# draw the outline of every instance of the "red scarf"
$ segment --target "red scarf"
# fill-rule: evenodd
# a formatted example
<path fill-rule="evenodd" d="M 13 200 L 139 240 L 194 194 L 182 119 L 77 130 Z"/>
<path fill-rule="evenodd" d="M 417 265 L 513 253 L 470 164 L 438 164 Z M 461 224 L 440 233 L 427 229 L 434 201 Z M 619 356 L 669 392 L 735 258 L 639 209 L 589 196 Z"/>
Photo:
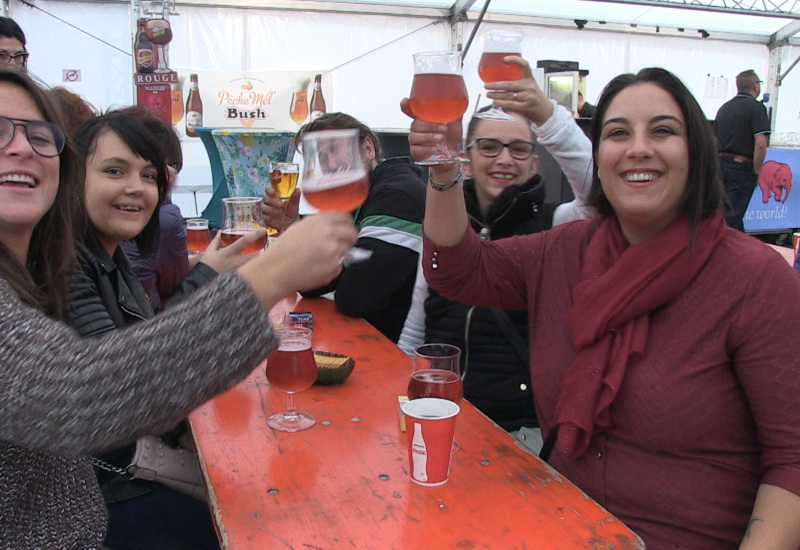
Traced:
<path fill-rule="evenodd" d="M 559 428 L 556 449 L 568 458 L 577 458 L 586 451 L 593 434 L 611 426 L 610 407 L 621 386 L 629 361 L 645 353 L 649 329 L 649 312 L 669 302 L 685 289 L 701 270 L 726 231 L 724 220 L 720 214 L 702 221 L 692 248 L 687 251 L 690 233 L 688 220 L 682 216 L 656 236 L 642 243 L 631 246 L 622 234 L 617 218 L 612 216 L 603 221 L 589 242 L 583 261 L 581 280 L 573 291 L 573 306 L 566 317 L 577 353 L 575 359 L 565 375 L 555 413 Z"/>

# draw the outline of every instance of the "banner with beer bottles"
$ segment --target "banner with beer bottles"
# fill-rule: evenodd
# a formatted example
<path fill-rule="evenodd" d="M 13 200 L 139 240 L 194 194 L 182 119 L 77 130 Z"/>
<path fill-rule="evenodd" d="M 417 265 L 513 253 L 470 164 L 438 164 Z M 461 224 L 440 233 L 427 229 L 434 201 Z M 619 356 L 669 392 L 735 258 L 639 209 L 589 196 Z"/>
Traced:
<path fill-rule="evenodd" d="M 198 126 L 217 128 L 265 128 L 286 131 L 295 131 L 312 117 L 311 107 L 312 97 L 315 91 L 315 79 L 322 83 L 317 93 L 316 107 L 333 104 L 332 74 L 321 71 L 275 72 L 230 72 L 202 71 L 187 69 L 175 69 L 186 88 L 183 92 L 186 103 L 183 115 L 184 121 L 172 121 L 180 132 L 190 137 L 194 137 L 193 127 Z"/>

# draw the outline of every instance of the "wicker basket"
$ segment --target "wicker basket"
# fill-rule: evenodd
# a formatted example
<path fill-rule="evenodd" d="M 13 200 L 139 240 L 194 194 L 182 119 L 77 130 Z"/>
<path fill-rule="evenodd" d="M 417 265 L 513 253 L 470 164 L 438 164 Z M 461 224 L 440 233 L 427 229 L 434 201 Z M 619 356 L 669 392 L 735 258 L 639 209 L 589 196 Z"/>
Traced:
<path fill-rule="evenodd" d="M 315 350 L 313 351 L 317 367 L 317 377 L 315 383 L 321 385 L 335 385 L 343 383 L 348 377 L 352 371 L 355 363 L 353 359 L 347 356 L 325 351 Z"/>

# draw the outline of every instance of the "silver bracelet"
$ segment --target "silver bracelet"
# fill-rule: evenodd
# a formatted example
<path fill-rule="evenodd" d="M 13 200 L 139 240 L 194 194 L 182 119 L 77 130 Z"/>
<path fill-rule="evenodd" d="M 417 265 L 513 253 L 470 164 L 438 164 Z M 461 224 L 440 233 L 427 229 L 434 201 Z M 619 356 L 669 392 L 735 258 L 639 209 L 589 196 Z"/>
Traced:
<path fill-rule="evenodd" d="M 462 169 L 461 164 L 459 164 L 457 173 L 452 180 L 445 182 L 438 182 L 433 178 L 431 170 L 429 174 L 428 180 L 432 188 L 437 191 L 445 191 L 451 188 L 463 180 L 463 173 Z"/>

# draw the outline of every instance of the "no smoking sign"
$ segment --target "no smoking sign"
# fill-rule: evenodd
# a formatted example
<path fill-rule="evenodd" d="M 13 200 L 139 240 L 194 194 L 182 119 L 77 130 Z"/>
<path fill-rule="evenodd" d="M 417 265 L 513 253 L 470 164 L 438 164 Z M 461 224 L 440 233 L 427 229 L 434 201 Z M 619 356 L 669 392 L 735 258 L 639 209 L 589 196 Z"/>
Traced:
<path fill-rule="evenodd" d="M 63 72 L 63 82 L 81 82 L 81 70 L 72 70 L 64 69 Z"/>

